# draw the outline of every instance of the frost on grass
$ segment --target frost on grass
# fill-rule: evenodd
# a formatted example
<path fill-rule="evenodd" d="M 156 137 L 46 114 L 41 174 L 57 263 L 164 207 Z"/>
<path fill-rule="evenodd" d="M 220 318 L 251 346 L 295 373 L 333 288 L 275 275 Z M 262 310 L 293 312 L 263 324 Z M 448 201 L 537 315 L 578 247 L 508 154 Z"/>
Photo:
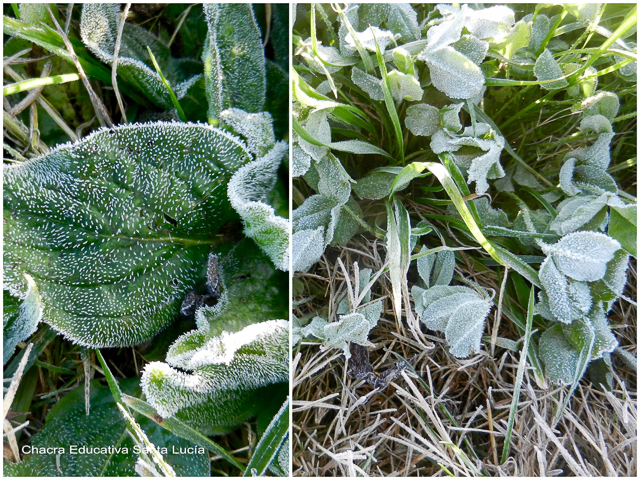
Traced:
<path fill-rule="evenodd" d="M 291 174 L 293 178 L 299 177 L 305 174 L 309 170 L 311 163 L 311 158 L 298 144 L 294 144 L 292 148 L 292 163 Z"/>
<path fill-rule="evenodd" d="M 167 360 L 169 364 L 154 362 L 147 364 L 142 375 L 141 386 L 149 402 L 164 419 L 174 415 L 191 425 L 202 429 L 208 434 L 218 434 L 223 433 L 247 420 L 261 409 L 262 400 L 279 384 L 288 382 L 289 373 L 288 356 L 289 333 L 288 322 L 284 320 L 271 320 L 247 326 L 238 332 L 223 332 L 211 338 L 200 338 L 201 343 L 193 342 L 190 346 L 190 355 L 173 359 L 170 351 Z"/>
<path fill-rule="evenodd" d="M 412 288 L 411 293 L 416 306 L 416 312 L 423 323 L 430 329 L 444 333 L 452 354 L 459 358 L 466 358 L 472 354 L 480 351 L 480 344 L 485 324 L 485 320 L 491 309 L 492 302 L 471 288 L 460 286 L 437 285 L 425 290 L 416 286 Z"/>
<path fill-rule="evenodd" d="M 167 326 L 175 317 L 186 292 L 192 289 L 201 265 L 205 263 L 217 230 L 234 217 L 226 192 L 231 175 L 251 159 L 243 144 L 230 134 L 207 126 L 194 124 L 155 123 L 98 130 L 79 143 L 63 145 L 44 156 L 4 169 L 5 247 L 5 285 L 14 295 L 23 296 L 27 290 L 22 273 L 30 274 L 38 285 L 44 309 L 43 320 L 76 343 L 93 347 L 127 346 L 142 342 Z"/>
<path fill-rule="evenodd" d="M 606 271 L 606 264 L 613 259 L 615 252 L 621 248 L 618 241 L 602 233 L 585 231 L 568 234 L 556 243 L 551 245 L 542 244 L 542 249 L 545 254 L 552 257 L 559 271 L 565 275 L 575 280 L 592 282 L 602 279 Z"/>
<path fill-rule="evenodd" d="M 118 74 L 132 84 L 141 86 L 148 99 L 157 105 L 167 109 L 174 108 L 169 92 L 151 62 L 147 47 L 151 50 L 165 78 L 178 98 L 183 98 L 202 75 L 191 74 L 193 61 L 173 58 L 169 48 L 144 28 L 125 22 L 118 57 Z M 113 57 L 120 18 L 120 5 L 116 3 L 105 4 L 95 3 L 88 3 L 83 5 L 80 24 L 80 30 L 83 43 L 103 62 L 112 65 Z"/>
<path fill-rule="evenodd" d="M 3 315 L 3 364 L 4 366 L 13 354 L 18 343 L 24 341 L 32 335 L 37 329 L 38 324 L 42 318 L 43 308 L 37 285 L 29 275 L 25 274 L 25 277 L 28 287 L 27 291 L 21 303 L 14 297 L 5 292 L 4 296 Z"/>
<path fill-rule="evenodd" d="M 290 253 L 289 246 L 289 221 L 276 215 L 273 208 L 268 203 L 268 197 L 275 185 L 281 160 L 288 150 L 288 144 L 281 142 L 274 146 L 265 156 L 242 167 L 233 175 L 228 185 L 228 195 L 232 206 L 242 219 L 245 226 L 244 232 L 246 236 L 254 240 L 278 268 L 284 271 L 288 270 Z"/>
<path fill-rule="evenodd" d="M 202 56 L 207 96 L 209 105 L 208 116 L 210 122 L 216 122 L 221 112 L 229 108 L 238 108 L 250 113 L 262 112 L 266 94 L 266 70 L 261 35 L 250 4 L 203 4 L 208 31 Z"/>

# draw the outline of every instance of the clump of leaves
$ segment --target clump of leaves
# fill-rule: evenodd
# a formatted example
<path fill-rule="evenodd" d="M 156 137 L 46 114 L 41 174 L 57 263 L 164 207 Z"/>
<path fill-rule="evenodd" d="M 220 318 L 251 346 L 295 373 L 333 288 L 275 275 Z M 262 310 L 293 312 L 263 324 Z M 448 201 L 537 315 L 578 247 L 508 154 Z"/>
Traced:
<path fill-rule="evenodd" d="M 287 76 L 281 65 L 286 58 L 287 6 L 270 10 L 245 4 L 168 7 L 156 31 L 128 22 L 117 4 L 90 4 L 64 12 L 25 4 L 4 19 L 5 52 L 13 56 L 8 66 L 18 83 L 5 86 L 5 123 L 5 150 L 13 157 L 4 168 L 5 299 L 4 360 L 11 371 L 22 350 L 11 360 L 16 347 L 33 340 L 32 334 L 51 329 L 82 350 L 86 390 L 76 388 L 50 411 L 45 428 L 33 438 L 32 445 L 66 448 L 64 462 L 36 452 L 17 465 L 5 464 L 8 475 L 125 475 L 154 473 L 210 476 L 208 452 L 222 457 L 232 472 L 287 474 L 288 376 L 288 287 L 289 247 L 286 190 L 286 143 L 281 140 L 286 118 L 286 101 L 267 101 L 266 88 L 286 88 Z M 141 378 L 116 379 L 96 349 L 112 393 L 94 382 L 89 387 L 92 349 L 142 345 L 139 352 L 156 360 L 145 364 Z M 69 98 L 49 100 L 47 84 L 68 88 L 85 75 L 89 101 L 103 127 L 84 135 L 70 127 L 58 111 Z M 207 436 L 226 434 L 256 416 L 257 446 L 246 467 Z M 93 432 L 108 431 L 115 437 L 100 444 L 145 446 L 141 455 L 132 448 L 88 466 L 68 446 L 75 441 L 91 446 Z M 45 50 L 52 53 L 60 72 L 79 67 L 78 74 L 55 75 L 29 79 Z M 37 138 L 55 139 L 52 126 L 38 128 L 38 115 L 54 120 L 73 142 L 45 144 Z M 184 466 L 172 456 L 161 456 L 164 446 L 189 445 L 196 456 Z M 115 80 L 114 96 L 97 96 L 93 89 L 110 85 Z M 77 412 L 86 393 L 86 417 L 76 423 Z M 27 359 L 27 377 L 44 347 Z M 175 329 L 176 320 L 190 317 L 196 324 Z M 267 24 L 272 34 L 266 48 L 262 32 Z M 29 52 L 36 57 L 24 64 L 19 59 Z M 202 299 L 187 309 L 185 303 L 194 298 Z M 75 373 L 53 365 L 54 372 Z M 186 44 L 170 48 L 175 39 Z M 187 50 L 192 57 L 174 55 Z M 74 434 L 62 432 L 70 424 Z M 116 370 L 132 370 L 122 364 Z"/>
<path fill-rule="evenodd" d="M 418 320 L 429 330 L 443 333 L 452 355 L 464 359 L 483 350 L 486 343 L 494 352 L 498 331 L 484 338 L 485 322 L 492 310 L 509 318 L 518 340 L 527 335 L 525 356 L 539 385 L 553 383 L 575 387 L 589 367 L 612 370 L 611 355 L 620 346 L 610 323 L 614 302 L 635 302 L 624 295 L 629 261 L 636 256 L 637 209 L 634 185 L 625 178 L 635 176 L 635 109 L 636 81 L 628 69 L 636 66 L 636 7 L 564 5 L 504 6 L 377 4 L 298 4 L 294 24 L 293 138 L 293 267 L 302 282 L 298 284 L 301 305 L 321 294 L 310 287 L 321 260 L 332 259 L 331 247 L 350 246 L 358 232 L 384 243 L 385 264 L 383 271 L 391 286 L 391 302 L 398 327 L 409 326 L 417 342 L 423 342 Z M 365 328 L 350 334 L 342 326 L 347 316 L 328 323 L 302 308 L 299 317 L 299 338 L 321 338 L 324 346 L 341 347 L 348 358 L 347 341 L 366 346 Z M 464 277 L 481 273 L 496 278 L 501 291 L 493 291 Z M 526 298 L 538 298 L 527 330 Z M 409 288 L 416 262 L 421 283 Z M 571 395 L 567 396 L 556 414 L 560 416 Z M 340 337 L 330 334 L 333 328 L 340 328 Z"/>

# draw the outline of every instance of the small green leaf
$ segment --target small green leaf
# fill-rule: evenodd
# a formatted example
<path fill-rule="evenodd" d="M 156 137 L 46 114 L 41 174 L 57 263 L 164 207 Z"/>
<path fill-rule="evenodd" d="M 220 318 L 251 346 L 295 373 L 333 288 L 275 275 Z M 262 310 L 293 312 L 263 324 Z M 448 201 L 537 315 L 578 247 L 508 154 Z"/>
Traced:
<path fill-rule="evenodd" d="M 288 398 L 273 418 L 257 445 L 250 460 L 245 469 L 243 476 L 263 476 L 269 467 L 273 462 L 278 460 L 277 456 L 283 444 L 288 437 L 289 427 L 289 400 Z M 288 471 L 288 462 L 285 470 Z"/>
<path fill-rule="evenodd" d="M 571 385 L 579 365 L 580 352 L 574 348 L 564 335 L 562 326 L 558 324 L 547 329 L 541 336 L 539 342 L 539 354 L 545 368 L 545 374 L 550 382 L 561 385 Z"/>
<path fill-rule="evenodd" d="M 549 50 L 545 49 L 538 58 L 534 66 L 534 74 L 539 81 L 546 81 L 556 79 L 564 76 L 564 72 Z M 554 82 L 540 84 L 542 88 L 549 90 L 553 90 L 566 88 L 569 85 L 566 79 L 562 79 Z"/>

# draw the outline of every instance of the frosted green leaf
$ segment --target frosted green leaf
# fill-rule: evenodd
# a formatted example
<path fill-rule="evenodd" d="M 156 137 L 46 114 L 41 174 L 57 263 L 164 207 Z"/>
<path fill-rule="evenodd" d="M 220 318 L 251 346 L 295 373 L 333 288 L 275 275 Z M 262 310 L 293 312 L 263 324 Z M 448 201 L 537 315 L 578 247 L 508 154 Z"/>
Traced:
<path fill-rule="evenodd" d="M 289 221 L 276 215 L 274 209 L 267 203 L 269 194 L 273 191 L 278 177 L 278 170 L 282 158 L 288 153 L 288 144 L 279 141 L 265 156 L 242 167 L 233 175 L 228 185 L 228 196 L 232 206 L 242 219 L 245 227 L 244 234 L 255 241 L 268 256 L 277 268 L 287 272 L 289 265 Z"/>
<path fill-rule="evenodd" d="M 623 248 L 634 256 L 637 256 L 637 205 L 631 204 L 623 206 L 614 206 L 611 208 L 610 219 L 608 230 L 609 235 L 619 241 Z"/>
<path fill-rule="evenodd" d="M 151 123 L 98 130 L 78 143 L 63 145 L 41 157 L 4 169 L 4 192 L 5 286 L 17 295 L 26 290 L 21 273 L 31 274 L 38 286 L 44 307 L 43 320 L 76 343 L 97 348 L 134 345 L 146 340 L 167 326 L 175 317 L 186 292 L 194 287 L 220 228 L 236 216 L 226 195 L 226 186 L 234 172 L 250 160 L 251 156 L 240 141 L 226 132 L 198 124 Z"/>
<path fill-rule="evenodd" d="M 612 301 L 622 295 L 627 281 L 627 276 L 626 274 L 629 262 L 629 255 L 623 250 L 618 250 L 613 259 L 607 265 L 607 270 L 602 280 L 591 284 L 591 290 L 595 299 L 606 301 Z"/>
<path fill-rule="evenodd" d="M 316 163 L 316 168 L 320 177 L 318 184 L 318 192 L 325 197 L 332 200 L 337 204 L 344 204 L 349 198 L 351 191 L 350 179 L 342 167 L 332 158 L 327 156 Z"/>
<path fill-rule="evenodd" d="M 509 32 L 511 26 L 515 25 L 515 16 L 513 11 L 509 8 L 505 6 L 494 6 L 492 7 L 477 10 L 467 9 L 465 13 L 466 19 L 465 26 L 470 33 L 481 39 L 490 39 L 498 40 Z"/>
<path fill-rule="evenodd" d="M 363 25 L 380 25 L 387 21 L 391 6 L 387 3 L 364 3 L 360 5 L 360 19 Z"/>
<path fill-rule="evenodd" d="M 569 324 L 577 317 L 569 294 L 569 284 L 567 279 L 557 268 L 552 258 L 547 258 L 541 265 L 539 273 L 539 278 L 547 297 L 549 310 L 556 319 L 563 323 Z"/>
<path fill-rule="evenodd" d="M 311 164 L 311 157 L 297 144 L 292 145 L 292 163 L 291 174 L 293 178 L 299 177 L 303 175 L 308 171 Z"/>
<path fill-rule="evenodd" d="M 400 39 L 405 43 L 420 39 L 421 31 L 417 19 L 417 14 L 409 3 L 392 3 L 388 5 L 390 9 L 387 24 L 388 28 L 394 32 L 400 34 Z"/>
<path fill-rule="evenodd" d="M 191 65 L 192 61 L 173 58 L 168 47 L 146 30 L 136 25 L 125 23 L 118 55 L 118 74 L 130 84 L 139 87 L 149 101 L 168 110 L 174 108 L 170 94 L 151 62 L 147 47 L 151 50 L 164 76 L 178 99 L 182 99 L 201 76 L 193 74 L 195 70 Z M 96 3 L 83 4 L 80 25 L 80 31 L 83 43 L 104 63 L 111 65 L 113 61 L 113 56 L 120 18 L 120 5 L 116 3 L 105 4 Z"/>
<path fill-rule="evenodd" d="M 310 324 L 300 330 L 303 336 L 314 336 L 322 341 L 322 349 L 335 348 L 342 350 L 346 358 L 350 358 L 349 341 L 363 345 L 371 345 L 368 341 L 369 331 L 376 326 L 378 318 L 371 317 L 371 321 L 361 313 L 352 313 L 345 315 L 341 315 L 339 321 L 329 323 L 324 319 L 319 317 L 315 317 Z"/>
<path fill-rule="evenodd" d="M 459 358 L 465 358 L 479 350 L 485 320 L 490 311 L 492 303 L 473 289 L 466 287 L 437 285 L 426 290 L 415 287 L 411 289 L 419 318 L 429 329 L 444 332 L 452 354 Z"/>
<path fill-rule="evenodd" d="M 549 225 L 550 229 L 562 236 L 575 231 L 587 224 L 603 210 L 607 207 L 607 195 L 602 195 L 598 197 L 587 195 L 581 195 L 567 199 L 558 206 L 558 213 L 555 219 Z"/>
<path fill-rule="evenodd" d="M 531 27 L 531 37 L 529 45 L 529 49 L 534 52 L 537 52 L 547 35 L 551 27 L 549 18 L 543 14 L 538 14 L 536 18 Z"/>
<path fill-rule="evenodd" d="M 365 72 L 354 66 L 351 72 L 351 78 L 355 85 L 362 89 L 366 93 L 367 93 L 372 100 L 383 101 L 384 97 L 381 80 L 376 77 Z"/>
<path fill-rule="evenodd" d="M 359 271 L 359 279 L 358 290 L 354 293 L 358 296 L 361 295 L 371 278 L 372 270 L 368 268 Z M 369 315 L 374 314 L 379 307 L 378 318 L 381 314 L 382 303 L 376 302 L 364 308 L 359 307 L 364 315 L 369 319 Z M 347 294 L 340 302 L 336 310 L 337 314 L 341 315 L 349 313 L 351 310 L 349 304 L 349 299 Z M 362 302 L 363 304 L 371 301 L 371 290 L 369 289 Z M 357 261 L 354 264 L 354 269 L 358 266 Z M 376 307 L 372 309 L 368 311 L 369 307 Z"/>
<path fill-rule="evenodd" d="M 546 330 L 541 336 L 539 342 L 539 355 L 545 367 L 545 373 L 550 382 L 561 385 L 571 385 L 579 367 L 579 362 L 580 352 L 574 348 L 565 336 L 561 325 L 554 325 Z"/>
<path fill-rule="evenodd" d="M 349 57 L 355 54 L 354 50 L 348 47 L 345 40 L 349 32 L 342 18 L 339 16 L 340 26 L 338 32 L 340 52 L 345 56 Z M 356 32 L 359 30 L 359 5 L 355 4 L 347 4 L 343 11 L 346 18 Z"/>
<path fill-rule="evenodd" d="M 307 272 L 322 256 L 326 245 L 324 241 L 325 233 L 325 228 L 321 226 L 313 230 L 309 229 L 299 230 L 294 233 L 292 237 L 292 272 Z"/>
<path fill-rule="evenodd" d="M 392 54 L 394 63 L 399 70 L 404 73 L 408 74 L 415 75 L 414 61 L 410 53 L 405 49 L 401 47 L 396 47 L 398 48 L 393 49 Z"/>
<path fill-rule="evenodd" d="M 484 197 L 473 200 L 474 204 L 475 203 L 479 218 L 484 226 L 510 227 L 509 219 L 504 211 L 500 209 L 491 207 L 489 200 L 485 197 Z"/>
<path fill-rule="evenodd" d="M 488 179 L 494 179 L 503 177 L 505 173 L 500 163 L 500 157 L 504 144 L 504 139 L 497 135 L 495 141 L 492 141 L 487 152 L 473 159 L 467 173 L 467 183 L 476 182 L 475 190 L 477 194 L 481 194 L 487 192 L 489 188 Z M 484 145 L 480 145 L 483 149 Z"/>
<path fill-rule="evenodd" d="M 134 441 L 126 432 L 126 420 L 118 409 L 108 387 L 101 385 L 99 380 L 93 380 L 90 390 L 90 414 L 86 415 L 84 384 L 67 394 L 51 408 L 41 431 L 32 437 L 30 444 L 35 449 L 50 449 L 51 453 L 43 454 L 32 453 L 23 457 L 21 464 L 13 464 L 4 460 L 4 476 L 59 477 L 79 477 L 98 476 L 117 477 L 136 476 L 135 466 L 139 455 L 134 452 Z M 209 457 L 207 453 L 198 451 L 195 445 L 169 432 L 152 420 L 142 416 L 136 416 L 135 420 L 155 447 L 168 449 L 163 458 L 175 471 L 178 476 L 201 476 L 206 477 L 210 475 Z M 123 379 L 118 382 L 121 390 L 128 394 L 139 396 L 138 379 Z M 104 450 L 92 454 L 74 453 L 70 450 L 70 445 Z M 189 448 L 197 453 L 189 454 L 172 453 Z M 64 448 L 65 454 L 56 454 L 55 447 Z M 108 448 L 120 450 L 115 453 L 108 453 Z"/>
<path fill-rule="evenodd" d="M 53 23 L 45 3 L 20 3 L 19 5 L 20 21 L 36 26 L 39 26 L 41 21 L 53 27 Z"/>
<path fill-rule="evenodd" d="M 390 170 L 391 167 L 381 167 L 383 168 L 373 170 L 359 180 L 357 182 L 353 187 L 353 189 L 358 196 L 363 199 L 370 199 L 377 200 L 387 197 L 391 191 L 391 186 L 401 168 L 398 168 L 397 171 Z"/>
<path fill-rule="evenodd" d="M 141 386 L 147 400 L 163 418 L 176 416 L 190 425 L 203 430 L 208 435 L 223 433 L 247 420 L 259 412 L 264 398 L 286 388 L 289 376 L 288 369 L 289 322 L 283 320 L 271 320 L 247 326 L 236 332 L 224 331 L 212 338 L 200 337 L 200 343 L 191 341 L 189 355 L 182 354 L 179 358 L 172 359 L 171 350 L 166 360 L 172 363 L 152 362 L 146 365 L 142 373 Z"/>
<path fill-rule="evenodd" d="M 445 106 L 440 111 L 442 128 L 443 128 L 452 132 L 459 132 L 462 128 L 462 124 L 460 120 L 460 112 L 465 103 L 458 103 Z"/>
<path fill-rule="evenodd" d="M 590 289 L 588 284 L 584 282 L 580 282 L 569 280 L 569 295 L 573 307 L 583 314 L 587 314 L 591 308 L 593 302 Z"/>
<path fill-rule="evenodd" d="M 408 256 L 410 247 L 410 217 L 409 213 L 403 205 L 394 197 L 393 207 L 387 202 L 386 206 L 387 216 L 387 232 L 385 237 L 387 254 L 387 260 L 389 264 L 389 278 L 392 285 L 393 301 L 394 312 L 398 321 L 401 317 L 403 284 L 406 289 L 407 273 L 409 267 L 410 261 Z"/>
<path fill-rule="evenodd" d="M 295 314 L 291 314 L 291 319 L 292 343 L 292 347 L 298 344 L 301 340 L 303 336 L 301 331 L 302 329 L 301 322 Z"/>
<path fill-rule="evenodd" d="M 28 289 L 22 301 L 18 307 L 18 300 L 4 292 L 3 319 L 3 364 L 4 366 L 13 354 L 18 343 L 24 341 L 30 337 L 37 329 L 38 324 L 42 318 L 43 311 L 43 307 L 37 286 L 31 277 L 25 274 L 25 278 L 27 282 Z M 15 308 L 11 307 L 15 304 Z"/>
<path fill-rule="evenodd" d="M 445 336 L 450 348 L 450 353 L 458 358 L 467 358 L 472 354 L 480 351 L 480 344 L 485 326 L 485 321 L 491 309 L 491 302 L 484 300 L 464 302 L 453 314 L 452 314 L 446 327 Z"/>
<path fill-rule="evenodd" d="M 467 35 L 462 36 L 458 41 L 452 44 L 452 47 L 477 65 L 480 65 L 483 61 L 489 49 L 489 42 L 480 39 L 472 35 Z"/>
<path fill-rule="evenodd" d="M 399 102 L 404 100 L 409 101 L 418 101 L 422 99 L 423 91 L 418 80 L 412 74 L 406 74 L 394 69 L 387 76 L 391 90 L 392 95 L 395 100 Z"/>
<path fill-rule="evenodd" d="M 568 153 L 567 157 L 574 158 L 582 163 L 599 167 L 602 169 L 608 169 L 611 160 L 610 153 L 610 143 L 614 136 L 614 133 L 601 133 L 593 144 L 589 146 L 576 149 Z"/>
<path fill-rule="evenodd" d="M 246 139 L 248 150 L 259 157 L 265 155 L 275 145 L 276 141 L 273 129 L 273 121 L 271 116 L 268 112 L 254 113 L 248 113 L 239 109 L 234 108 L 222 111 L 220 117 L 224 122 L 232 127 L 234 131 Z"/>
<path fill-rule="evenodd" d="M 367 50 L 374 52 L 376 51 L 376 40 L 380 49 L 383 53 L 388 45 L 394 42 L 396 36 L 391 32 L 387 30 L 382 30 L 376 26 L 370 26 L 362 32 L 356 32 L 356 36 L 361 45 Z M 352 36 L 349 32 L 345 38 L 347 48 L 353 51 L 357 50 L 356 44 Z"/>
<path fill-rule="evenodd" d="M 585 116 L 598 115 L 602 115 L 612 122 L 618 113 L 620 105 L 619 100 L 617 95 L 611 92 L 602 91 L 582 101 L 581 107 L 583 108 L 583 113 Z"/>
<path fill-rule="evenodd" d="M 528 46 L 530 42 L 530 31 L 527 23 L 521 20 L 516 23 L 511 29 L 508 34 L 506 40 L 503 44 L 504 46 L 502 51 L 504 52 L 505 56 L 508 60 L 512 60 L 518 50 Z"/>
<path fill-rule="evenodd" d="M 596 360 L 601 357 L 606 353 L 610 353 L 618 346 L 618 341 L 612 333 L 609 327 L 606 315 L 601 304 L 597 304 L 593 309 L 589 316 L 574 322 L 570 325 L 563 325 L 563 331 L 568 341 L 578 351 L 582 350 L 585 346 L 585 342 L 593 341 L 593 346 L 591 354 L 591 360 Z"/>
<path fill-rule="evenodd" d="M 306 132 L 315 140 L 326 145 L 331 143 L 331 129 L 326 117 L 326 112 L 324 111 L 315 112 L 310 114 L 307 119 L 304 126 Z M 318 146 L 310 143 L 300 138 L 299 143 L 300 147 L 315 160 L 319 161 L 328 154 L 328 147 Z"/>
<path fill-rule="evenodd" d="M 423 60 L 427 63 L 434 87 L 446 94 L 451 98 L 460 99 L 468 99 L 477 95 L 481 92 L 484 85 L 484 75 L 479 67 L 461 53 L 449 46 L 442 47 L 436 50 L 431 50 L 428 45 L 425 50 L 418 55 L 418 59 Z"/>
<path fill-rule="evenodd" d="M 596 281 L 602 278 L 606 271 L 606 265 L 613 257 L 616 251 L 621 248 L 620 244 L 612 238 L 602 233 L 592 232 L 576 232 L 567 235 L 553 245 L 542 244 L 542 249 L 545 254 L 552 257 L 558 269 L 565 275 L 579 281 Z"/>
<path fill-rule="evenodd" d="M 331 210 L 336 206 L 335 202 L 321 195 L 313 195 L 305 199 L 304 203 L 292 212 L 293 228 L 294 232 L 311 229 L 313 230 L 320 226 L 326 226 L 330 220 L 331 216 Z"/>
<path fill-rule="evenodd" d="M 447 285 L 452 281 L 455 265 L 455 256 L 452 251 L 444 250 L 439 252 L 420 257 L 417 260 L 418 273 L 425 283 L 426 287 L 429 288 L 438 285 Z M 424 245 L 419 253 L 428 250 Z"/>
<path fill-rule="evenodd" d="M 571 3 L 564 6 L 570 14 L 576 17 L 579 21 L 584 23 L 589 24 L 596 20 L 600 11 L 602 7 L 602 3 L 577 3 L 575 4 Z"/>
<path fill-rule="evenodd" d="M 266 69 L 261 36 L 250 4 L 204 4 L 203 6 L 208 29 L 202 56 L 207 96 L 209 104 L 208 117 L 211 122 L 216 122 L 221 112 L 229 108 L 238 108 L 250 113 L 263 112 L 266 90 Z"/>
<path fill-rule="evenodd" d="M 576 162 L 576 158 L 568 158 L 562 166 L 559 175 L 559 183 L 560 187 L 566 195 L 570 196 L 574 196 L 579 194 L 582 191 L 574 185 L 573 178 Z"/>
<path fill-rule="evenodd" d="M 430 27 L 427 32 L 427 48 L 435 50 L 446 46 L 456 42 L 461 38 L 461 33 L 464 26 L 465 15 L 459 6 L 440 4 L 435 7 L 439 10 L 444 19 L 440 24 Z M 462 8 L 466 11 L 467 6 L 463 4 Z"/>
<path fill-rule="evenodd" d="M 596 114 L 589 116 L 585 117 L 581 122 L 580 128 L 584 130 L 591 131 L 599 134 L 604 133 L 612 133 L 612 126 L 610 121 L 602 115 Z"/>
<path fill-rule="evenodd" d="M 409 107 L 406 112 L 407 116 L 405 120 L 405 124 L 412 134 L 419 136 L 430 136 L 437 132 L 440 128 L 440 112 L 437 108 L 427 104 L 417 104 Z"/>
<path fill-rule="evenodd" d="M 552 80 L 564 76 L 564 72 L 549 50 L 545 49 L 539 56 L 535 63 L 533 71 L 536 77 L 539 81 L 543 81 Z M 565 88 L 569 85 L 566 79 L 562 79 L 554 82 L 540 84 L 543 89 L 550 90 L 561 89 Z"/>

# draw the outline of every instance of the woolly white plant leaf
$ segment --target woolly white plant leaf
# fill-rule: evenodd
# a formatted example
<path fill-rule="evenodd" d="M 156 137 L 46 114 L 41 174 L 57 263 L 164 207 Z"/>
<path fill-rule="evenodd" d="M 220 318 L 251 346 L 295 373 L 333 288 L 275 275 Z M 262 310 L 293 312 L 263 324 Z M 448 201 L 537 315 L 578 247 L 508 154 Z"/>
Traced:
<path fill-rule="evenodd" d="M 319 175 L 318 192 L 324 197 L 330 199 L 336 203 L 341 205 L 346 203 L 351 193 L 351 189 L 350 178 L 342 166 L 336 158 L 331 155 L 323 158 L 316 163 L 316 169 Z"/>
<path fill-rule="evenodd" d="M 171 350 L 166 358 L 168 363 L 152 362 L 146 365 L 142 373 L 141 385 L 147 400 L 164 419 L 174 415 L 210 435 L 223 433 L 240 424 L 259 412 L 262 405 L 260 399 L 286 388 L 289 376 L 288 354 L 289 348 L 289 323 L 284 320 L 271 320 L 250 325 L 237 332 L 221 332 L 218 336 L 200 339 L 199 343 L 191 338 L 188 345 L 190 354 L 174 357 Z M 184 340 L 178 339 L 177 346 Z"/>
<path fill-rule="evenodd" d="M 289 220 L 276 215 L 273 208 L 266 203 L 268 195 L 274 188 L 281 159 L 287 154 L 288 146 L 285 142 L 279 142 L 265 156 L 242 167 L 233 175 L 228 185 L 228 195 L 232 206 L 241 217 L 245 226 L 244 232 L 246 236 L 254 240 L 269 257 L 276 267 L 284 271 L 288 271 L 290 254 L 289 243 L 289 233 L 290 225 Z"/>
<path fill-rule="evenodd" d="M 416 307 L 416 312 L 422 321 L 429 329 L 444 332 L 452 354 L 459 358 L 466 358 L 472 354 L 480 351 L 480 344 L 485 324 L 485 320 L 491 310 L 492 302 L 471 288 L 460 286 L 437 285 L 425 290 L 415 286 L 412 289 L 412 294 Z"/>
<path fill-rule="evenodd" d="M 602 233 L 585 231 L 587 232 L 576 232 L 566 235 L 556 243 L 551 245 L 545 244 L 541 245 L 543 252 L 547 255 L 553 257 L 554 262 L 560 272 L 574 280 L 590 282 L 600 280 L 605 275 L 606 265 L 613 257 L 616 251 L 621 248 L 620 244 L 614 239 Z"/>
<path fill-rule="evenodd" d="M 4 366 L 13 354 L 18 343 L 26 340 L 36 331 L 43 314 L 43 307 L 38 288 L 33 279 L 29 275 L 25 274 L 28 289 L 22 302 L 4 291 L 3 314 L 3 364 Z"/>
<path fill-rule="evenodd" d="M 229 108 L 238 108 L 250 113 L 263 112 L 266 92 L 266 68 L 261 35 L 250 4 L 234 3 L 204 3 L 203 7 L 208 29 L 203 52 L 204 71 L 206 90 L 209 106 L 207 117 L 211 123 L 217 123 L 220 113 Z"/>
<path fill-rule="evenodd" d="M 29 273 L 37 283 L 44 308 L 43 320 L 76 343 L 97 348 L 134 345 L 149 338 L 164 328 L 175 318 L 185 293 L 193 288 L 213 244 L 218 242 L 216 231 L 236 216 L 226 195 L 226 185 L 234 172 L 252 158 L 242 142 L 226 132 L 198 124 L 152 123 L 99 130 L 75 144 L 63 145 L 41 157 L 4 169 L 5 246 L 4 255 L 5 287 L 18 297 L 26 291 L 22 273 Z"/>
<path fill-rule="evenodd" d="M 159 106 L 169 109 L 174 108 L 170 94 L 154 67 L 148 54 L 147 47 L 151 50 L 164 76 L 178 99 L 182 99 L 201 76 L 190 72 L 196 71 L 190 65 L 193 61 L 172 58 L 169 48 L 144 28 L 125 22 L 118 56 L 118 74 L 130 84 L 138 86 L 150 101 Z M 112 65 L 113 56 L 120 18 L 120 5 L 116 3 L 88 3 L 83 5 L 80 24 L 80 31 L 83 43 L 103 62 Z"/>
<path fill-rule="evenodd" d="M 569 293 L 569 283 L 567 279 L 557 268 L 552 258 L 547 258 L 542 264 L 539 271 L 539 277 L 545 293 L 548 309 L 553 317 L 559 321 L 568 324 L 580 316 L 574 309 Z M 541 312 L 546 319 L 548 316 Z"/>
<path fill-rule="evenodd" d="M 553 80 L 564 76 L 564 72 L 559 64 L 548 49 L 545 49 L 539 56 L 534 66 L 534 74 L 539 81 L 544 81 Z M 543 83 L 539 86 L 547 90 L 553 90 L 566 88 L 569 85 L 567 79 L 562 79 L 554 82 L 547 83 Z"/>
<path fill-rule="evenodd" d="M 581 106 L 584 116 L 601 115 L 608 119 L 611 123 L 617 115 L 620 107 L 618 96 L 614 93 L 606 91 L 599 91 L 596 95 L 589 97 L 582 101 Z"/>
<path fill-rule="evenodd" d="M 492 39 L 497 42 L 509 33 L 510 27 L 515 24 L 515 15 L 512 9 L 505 6 L 500 5 L 476 10 L 469 8 L 465 9 L 465 26 L 471 34 L 480 39 Z"/>
<path fill-rule="evenodd" d="M 351 78 L 355 85 L 364 91 L 372 100 L 383 101 L 384 97 L 381 80 L 374 76 L 365 72 L 354 66 L 351 71 Z"/>

